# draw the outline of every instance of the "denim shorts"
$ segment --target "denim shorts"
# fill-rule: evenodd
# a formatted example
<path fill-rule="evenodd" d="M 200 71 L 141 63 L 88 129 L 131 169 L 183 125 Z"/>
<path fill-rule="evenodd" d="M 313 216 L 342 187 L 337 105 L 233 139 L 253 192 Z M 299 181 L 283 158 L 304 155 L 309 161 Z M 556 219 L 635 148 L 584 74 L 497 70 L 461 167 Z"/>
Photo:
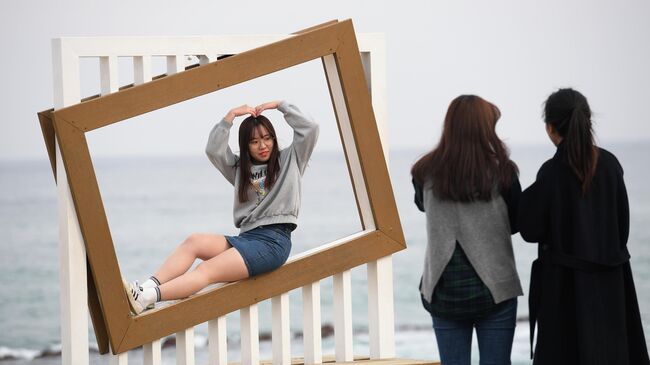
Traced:
<path fill-rule="evenodd" d="M 284 264 L 288 258 L 292 246 L 291 239 L 292 224 L 274 224 L 272 225 L 260 226 L 236 236 L 225 236 L 228 243 L 236 249 L 243 258 L 248 270 L 249 276 L 256 276 L 276 269 Z"/>

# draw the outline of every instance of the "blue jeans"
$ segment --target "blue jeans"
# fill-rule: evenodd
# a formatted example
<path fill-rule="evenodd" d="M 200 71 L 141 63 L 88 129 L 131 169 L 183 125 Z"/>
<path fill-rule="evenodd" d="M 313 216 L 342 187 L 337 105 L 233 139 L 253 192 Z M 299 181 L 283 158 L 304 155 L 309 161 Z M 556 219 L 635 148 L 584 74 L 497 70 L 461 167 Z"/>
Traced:
<path fill-rule="evenodd" d="M 511 364 L 510 359 L 516 322 L 517 304 L 517 298 L 510 299 L 496 312 L 486 317 L 474 319 L 453 320 L 432 316 L 434 329 L 440 354 L 442 365 L 469 365 L 471 361 L 471 346 L 473 329 L 476 328 L 481 365 L 506 365 Z"/>

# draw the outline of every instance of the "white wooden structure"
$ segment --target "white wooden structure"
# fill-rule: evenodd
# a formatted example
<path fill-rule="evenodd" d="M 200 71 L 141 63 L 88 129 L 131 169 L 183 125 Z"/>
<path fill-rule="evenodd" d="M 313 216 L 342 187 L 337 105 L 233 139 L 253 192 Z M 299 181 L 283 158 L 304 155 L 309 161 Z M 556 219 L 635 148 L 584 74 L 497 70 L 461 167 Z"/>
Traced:
<path fill-rule="evenodd" d="M 155 56 L 167 56 L 167 75 L 185 70 L 186 55 L 198 56 L 201 63 L 213 62 L 220 55 L 235 54 L 289 37 L 285 35 L 263 35 L 256 36 L 173 37 L 165 38 L 138 37 L 118 38 L 61 38 L 53 40 L 54 108 L 58 109 L 78 103 L 80 99 L 80 58 L 92 57 L 100 59 L 101 95 L 118 91 L 118 57 L 133 57 L 135 85 L 152 80 L 151 59 Z M 62 364 L 89 364 L 87 271 L 85 249 L 58 146 L 56 162 L 59 220 Z M 392 258 L 388 256 L 368 264 L 368 319 L 370 340 L 369 359 L 386 359 L 395 357 L 392 275 Z M 382 34 L 359 34 L 358 41 L 385 154 L 388 150 L 387 130 L 385 42 Z M 351 276 L 349 270 L 333 276 L 333 291 L 336 362 L 353 361 L 352 344 Z M 306 364 L 322 364 L 320 305 L 320 282 L 315 282 L 302 288 L 303 308 L 304 358 Z M 272 332 L 273 364 L 291 364 L 288 292 L 271 299 L 273 317 Z M 257 305 L 240 309 L 241 327 L 241 363 L 245 365 L 259 364 L 258 321 Z M 227 365 L 226 316 L 208 321 L 210 364 Z M 194 364 L 194 333 L 192 327 L 176 334 L 177 364 Z M 161 364 L 161 340 L 156 340 L 143 347 L 144 364 Z M 127 352 L 120 355 L 109 355 L 111 364 L 127 364 Z M 343 138 L 351 138 L 350 131 L 342 131 Z M 333 59 L 325 58 L 326 67 Z"/>

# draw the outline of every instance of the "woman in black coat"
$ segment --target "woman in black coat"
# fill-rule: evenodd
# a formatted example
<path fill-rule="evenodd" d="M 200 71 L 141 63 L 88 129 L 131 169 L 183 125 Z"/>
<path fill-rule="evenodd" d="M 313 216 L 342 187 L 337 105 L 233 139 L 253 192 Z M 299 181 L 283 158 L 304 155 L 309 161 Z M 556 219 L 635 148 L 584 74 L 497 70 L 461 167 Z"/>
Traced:
<path fill-rule="evenodd" d="M 591 112 L 585 96 L 572 89 L 560 89 L 547 98 L 544 113 L 547 133 L 557 148 L 556 154 L 542 165 L 533 184 L 522 193 L 519 209 L 519 226 L 522 237 L 528 242 L 538 242 L 538 259 L 533 262 L 529 300 L 532 346 L 535 324 L 537 323 L 537 341 L 534 354 L 534 364 L 617 364 L 650 364 L 626 245 L 629 231 L 629 216 L 628 199 L 623 178 L 623 169 L 613 154 L 595 146 L 591 123 Z"/>

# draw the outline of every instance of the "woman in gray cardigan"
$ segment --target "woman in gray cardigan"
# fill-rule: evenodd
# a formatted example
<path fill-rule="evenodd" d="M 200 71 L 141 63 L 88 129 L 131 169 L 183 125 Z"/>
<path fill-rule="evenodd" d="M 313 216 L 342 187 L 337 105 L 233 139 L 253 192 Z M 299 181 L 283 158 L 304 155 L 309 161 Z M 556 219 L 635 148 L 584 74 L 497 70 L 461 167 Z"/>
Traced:
<path fill-rule="evenodd" d="M 254 108 L 244 105 L 232 109 L 211 131 L 206 149 L 209 160 L 235 188 L 234 211 L 234 225 L 241 230 L 238 236 L 228 236 L 217 234 L 195 233 L 189 236 L 167 259 L 154 275 L 140 284 L 138 281 L 124 283 L 132 312 L 136 314 L 153 307 L 156 301 L 186 298 L 213 283 L 236 281 L 276 269 L 287 260 L 291 247 L 291 232 L 296 228 L 300 201 L 300 187 L 301 179 L 318 137 L 318 126 L 295 106 L 286 102 L 275 101 L 262 104 Z M 273 124 L 260 113 L 268 109 L 276 109 L 283 113 L 285 120 L 294 131 L 292 144 L 288 148 L 279 149 Z M 235 118 L 248 115 L 239 128 L 239 156 L 233 153 L 228 145 L 229 133 Z M 197 258 L 204 261 L 194 269 L 189 270 Z"/>
<path fill-rule="evenodd" d="M 481 364 L 509 364 L 516 320 L 517 296 L 523 295 L 514 260 L 511 235 L 517 232 L 516 209 L 521 191 L 516 164 L 510 160 L 507 148 L 494 131 L 501 112 L 496 106 L 477 96 L 463 95 L 453 100 L 448 109 L 440 141 L 436 147 L 417 161 L 412 169 L 416 206 L 426 213 L 428 241 L 420 290 L 424 306 L 431 314 L 442 363 L 446 365 L 470 364 L 472 333 L 476 328 Z"/>

